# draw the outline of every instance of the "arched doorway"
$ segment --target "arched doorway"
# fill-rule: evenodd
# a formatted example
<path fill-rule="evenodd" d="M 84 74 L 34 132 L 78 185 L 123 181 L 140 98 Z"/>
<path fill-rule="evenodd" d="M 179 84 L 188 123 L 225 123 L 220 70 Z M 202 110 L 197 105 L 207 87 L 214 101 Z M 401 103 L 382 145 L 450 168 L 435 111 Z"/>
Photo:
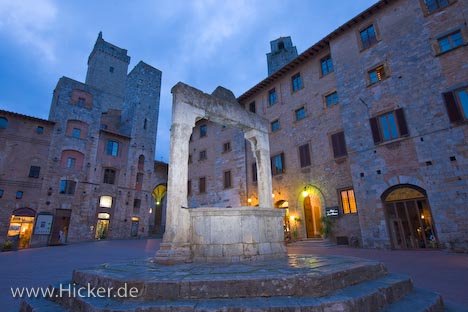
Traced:
<path fill-rule="evenodd" d="M 166 184 L 159 184 L 153 189 L 152 196 L 154 200 L 155 205 L 154 216 L 154 225 L 152 231 L 155 234 L 159 234 L 163 232 L 163 219 L 163 209 L 164 201 L 167 189 L 167 188 Z"/>
<path fill-rule="evenodd" d="M 385 206 L 385 213 L 391 241 L 393 248 L 398 249 L 433 248 L 437 248 L 438 242 L 432 215 L 425 190 L 417 186 L 406 184 L 402 184 L 390 188 L 383 193 L 381 197 Z"/>
<path fill-rule="evenodd" d="M 29 208 L 21 208 L 13 211 L 10 219 L 10 223 L 8 233 L 8 239 L 12 241 L 15 246 L 19 249 L 28 248 L 29 246 L 34 224 L 35 216 L 36 214 L 34 210 Z"/>
<path fill-rule="evenodd" d="M 321 224 L 322 209 L 322 205 L 323 205 L 320 192 L 316 187 L 312 186 L 307 186 L 302 193 L 303 199 L 303 203 L 304 215 L 307 238 L 316 238 L 321 237 L 322 223 Z"/>
<path fill-rule="evenodd" d="M 289 210 L 289 202 L 286 200 L 280 200 L 275 203 L 275 208 L 282 209 L 286 210 L 285 211 L 284 219 L 283 222 L 284 236 L 286 240 L 290 239 L 291 238 L 290 233 L 290 229 Z"/>

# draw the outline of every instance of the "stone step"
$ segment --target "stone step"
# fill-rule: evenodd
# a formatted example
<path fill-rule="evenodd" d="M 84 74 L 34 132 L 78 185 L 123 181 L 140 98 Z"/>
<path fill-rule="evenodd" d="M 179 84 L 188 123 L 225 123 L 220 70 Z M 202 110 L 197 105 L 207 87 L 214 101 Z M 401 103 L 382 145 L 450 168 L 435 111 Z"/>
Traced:
<path fill-rule="evenodd" d="M 380 263 L 356 258 L 334 257 L 327 257 L 293 256 L 287 261 L 276 261 L 229 264 L 194 264 L 167 266 L 163 266 L 146 262 L 134 262 L 133 264 L 111 265 L 91 269 L 74 271 L 73 282 L 79 285 L 95 287 L 111 287 L 115 290 L 124 287 L 130 288 L 135 286 L 140 292 L 140 300 L 202 299 L 223 298 L 291 296 L 324 296 L 339 289 L 384 276 L 387 272 L 386 268 Z"/>
<path fill-rule="evenodd" d="M 44 298 L 30 298 L 26 299 L 23 299 L 20 305 L 20 311 L 25 312 L 61 312 L 70 311 L 63 306 L 62 306 L 57 303 L 56 303 Z"/>
<path fill-rule="evenodd" d="M 76 298 L 65 307 L 70 311 L 93 312 L 148 312 L 163 311 L 184 312 L 193 311 L 200 312 L 223 311 L 227 312 L 232 311 L 318 311 L 356 311 L 365 312 L 378 311 L 386 306 L 399 300 L 412 290 L 411 280 L 405 276 L 390 274 L 378 279 L 347 287 L 323 297 L 315 297 L 305 296 L 297 297 L 287 296 L 213 299 L 162 300 L 142 301 L 132 300 L 120 301 L 104 298 Z M 24 309 L 20 312 L 35 311 L 35 302 L 28 302 L 32 310 Z"/>
<path fill-rule="evenodd" d="M 449 310 L 444 308 L 443 300 L 440 295 L 426 290 L 420 289 L 414 289 L 413 291 L 400 300 L 388 306 L 384 311 L 387 312 L 409 312 L 407 311 L 416 312 L 440 312 Z"/>

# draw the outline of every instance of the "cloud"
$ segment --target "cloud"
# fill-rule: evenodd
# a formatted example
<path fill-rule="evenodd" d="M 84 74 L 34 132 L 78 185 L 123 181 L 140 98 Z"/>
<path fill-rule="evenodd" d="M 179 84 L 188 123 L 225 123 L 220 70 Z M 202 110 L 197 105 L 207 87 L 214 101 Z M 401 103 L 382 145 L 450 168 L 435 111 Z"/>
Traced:
<path fill-rule="evenodd" d="M 12 39 L 23 45 L 35 49 L 48 61 L 55 61 L 54 43 L 50 36 L 50 31 L 53 25 L 57 15 L 57 8 L 51 0 L 0 0 L 0 32 L 4 33 Z"/>

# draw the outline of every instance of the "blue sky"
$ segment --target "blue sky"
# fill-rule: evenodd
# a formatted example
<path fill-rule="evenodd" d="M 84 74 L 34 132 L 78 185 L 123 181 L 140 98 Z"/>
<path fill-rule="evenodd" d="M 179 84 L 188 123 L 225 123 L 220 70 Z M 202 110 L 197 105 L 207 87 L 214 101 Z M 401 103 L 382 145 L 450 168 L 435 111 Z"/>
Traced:
<path fill-rule="evenodd" d="M 91 51 L 99 31 L 103 31 L 103 39 L 128 50 L 131 60 L 129 70 L 141 60 L 163 71 L 156 159 L 168 161 L 171 97 L 170 90 L 179 80 L 210 93 L 219 85 L 230 88 L 237 97 L 267 76 L 266 54 L 269 50 L 269 41 L 282 36 L 291 36 L 299 54 L 333 30 L 373 4 L 377 0 L 296 0 L 292 1 L 278 0 L 202 0 L 198 1 L 160 0 L 117 1 L 103 0 L 58 1 L 50 0 L 0 0 L 0 109 L 8 110 L 47 119 L 53 90 L 59 78 L 65 76 L 81 81 L 85 79 L 88 55 Z"/>

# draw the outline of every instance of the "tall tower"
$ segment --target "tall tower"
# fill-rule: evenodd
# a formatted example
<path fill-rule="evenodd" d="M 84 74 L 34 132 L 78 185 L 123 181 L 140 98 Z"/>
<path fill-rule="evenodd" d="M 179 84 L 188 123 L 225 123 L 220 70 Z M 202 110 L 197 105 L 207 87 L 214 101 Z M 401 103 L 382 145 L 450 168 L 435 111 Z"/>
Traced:
<path fill-rule="evenodd" d="M 272 75 L 275 72 L 298 56 L 297 50 L 295 46 L 293 46 L 292 42 L 291 37 L 281 37 L 275 40 L 271 41 L 270 40 L 271 52 L 267 54 L 268 72 L 268 76 Z"/>
<path fill-rule="evenodd" d="M 86 84 L 87 84 L 103 91 L 123 98 L 125 94 L 125 90 L 128 66 L 131 58 L 127 55 L 127 51 L 105 41 L 102 37 L 102 32 L 100 32 L 93 49 L 88 59 L 88 67 L 86 79 Z"/>

